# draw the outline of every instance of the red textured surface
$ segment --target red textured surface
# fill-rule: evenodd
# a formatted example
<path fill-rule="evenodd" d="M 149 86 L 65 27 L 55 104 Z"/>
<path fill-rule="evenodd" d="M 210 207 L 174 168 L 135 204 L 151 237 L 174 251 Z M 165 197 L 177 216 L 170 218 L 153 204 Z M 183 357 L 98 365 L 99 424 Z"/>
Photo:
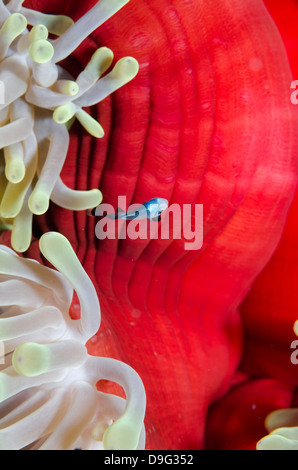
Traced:
<path fill-rule="evenodd" d="M 94 232 L 94 221 L 83 212 L 74 213 L 52 206 L 47 215 L 37 220 L 36 233 L 57 229 L 68 237 L 88 273 L 96 285 L 103 310 L 103 326 L 90 345 L 90 352 L 119 358 L 134 367 L 144 380 L 148 398 L 146 421 L 148 447 L 152 449 L 194 449 L 203 447 L 206 415 L 209 406 L 229 391 L 242 351 L 242 327 L 238 308 L 258 274 L 270 258 L 279 241 L 296 185 L 297 173 L 297 111 L 289 101 L 289 84 L 292 80 L 286 55 L 277 29 L 260 0 L 237 2 L 230 0 L 151 0 L 133 0 L 102 27 L 64 64 L 77 75 L 98 45 L 110 46 L 117 58 L 127 55 L 137 57 L 141 71 L 132 82 L 93 109 L 106 132 L 105 138 L 97 142 L 76 125 L 72 128 L 70 148 L 62 179 L 71 187 L 79 189 L 98 187 L 103 191 L 104 201 L 117 206 L 117 195 L 126 195 L 129 202 L 143 202 L 155 196 L 166 197 L 173 203 L 204 204 L 204 245 L 201 251 L 185 252 L 182 241 L 97 241 Z M 32 1 L 25 4 L 47 12 L 70 14 L 75 20 L 96 2 Z M 28 254 L 37 256 L 36 243 Z"/>
<path fill-rule="evenodd" d="M 267 415 L 275 409 L 286 408 L 290 407 L 292 403 L 292 389 L 287 385 L 269 378 L 250 380 L 242 384 L 237 385 L 226 396 L 213 406 L 208 417 L 206 447 L 210 449 L 225 450 L 255 450 L 256 446 L 256 441 L 265 436 L 267 432 L 264 426 L 264 421 Z"/>
<path fill-rule="evenodd" d="M 271 377 L 283 382 L 277 387 L 268 383 L 264 397 L 260 396 L 260 391 L 250 400 L 255 400 L 263 421 L 267 413 L 276 409 L 293 406 L 297 407 L 297 398 L 298 372 L 297 365 L 293 365 L 290 360 L 293 351 L 290 347 L 293 340 L 297 339 L 293 331 L 293 325 L 298 316 L 298 292 L 297 288 L 298 270 L 298 250 L 297 246 L 298 234 L 297 212 L 298 206 L 298 193 L 293 202 L 282 239 L 273 257 L 259 276 L 246 300 L 241 307 L 241 311 L 244 322 L 245 338 L 245 347 L 241 366 L 243 370 L 255 377 Z M 238 448 L 248 448 L 250 444 L 253 449 L 255 441 L 267 434 L 266 429 L 261 429 L 260 418 L 253 412 L 249 421 L 243 410 L 243 404 L 251 390 L 250 382 L 233 391 L 213 408 L 208 419 L 209 427 L 208 434 L 209 444 L 215 448 L 230 448 L 234 445 Z M 277 25 L 287 50 L 294 79 L 298 78 L 298 39 L 297 35 L 298 5 L 295 0 L 287 0 L 281 3 L 277 0 L 266 0 L 266 4 Z M 223 413 L 226 413 L 226 423 L 222 422 L 221 434 L 216 433 Z M 262 389 L 264 381 L 260 379 L 255 381 L 254 390 Z M 291 394 L 285 393 L 286 389 L 291 390 Z M 251 426 L 246 426 L 248 420 Z M 233 406 L 232 401 L 238 405 Z"/>
<path fill-rule="evenodd" d="M 298 204 L 298 194 L 291 208 L 283 236 L 278 248 L 272 259 L 258 278 L 250 294 L 242 307 L 245 328 L 247 336 L 246 347 L 242 366 L 254 374 L 267 375 L 280 379 L 297 386 L 298 382 L 297 366 L 293 365 L 289 360 L 291 352 L 290 347 L 291 343 L 296 337 L 293 331 L 293 325 L 298 317 L 298 291 L 297 287 L 298 271 L 298 250 L 297 246 L 298 232 L 297 214 Z M 279 9 L 276 1 L 269 0 L 267 3 L 273 16 L 276 20 L 285 43 L 293 70 L 294 78 L 298 77 L 297 60 L 298 42 L 296 26 L 298 18 L 298 7 L 297 2 L 286 0 L 283 9 Z"/>

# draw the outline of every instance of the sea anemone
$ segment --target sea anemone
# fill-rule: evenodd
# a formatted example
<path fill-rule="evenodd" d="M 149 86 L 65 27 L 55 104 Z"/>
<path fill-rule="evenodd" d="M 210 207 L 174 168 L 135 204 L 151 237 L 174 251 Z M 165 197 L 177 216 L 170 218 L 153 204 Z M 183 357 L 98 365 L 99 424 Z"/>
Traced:
<path fill-rule="evenodd" d="M 248 405 L 255 420 L 263 425 L 264 420 L 257 415 L 253 394 L 245 394 L 246 405 L 241 408 L 241 392 L 245 386 L 232 387 L 239 378 L 235 372 L 242 357 L 243 319 L 238 308 L 278 244 L 297 184 L 297 114 L 290 101 L 292 75 L 281 38 L 262 1 L 204 0 L 131 0 L 122 12 L 115 15 L 97 30 L 72 54 L 66 65 L 73 75 L 85 65 L 85 55 L 104 45 L 112 49 L 116 58 L 132 54 L 140 64 L 139 74 L 132 82 L 101 102 L 96 109 L 105 132 L 104 139 L 95 139 L 75 123 L 70 133 L 69 154 L 61 174 L 64 183 L 77 190 L 95 187 L 101 189 L 107 203 L 116 204 L 119 195 L 126 195 L 129 203 L 146 201 L 158 194 L 175 204 L 204 204 L 204 245 L 201 250 L 185 253 L 179 240 L 109 240 L 100 242 L 95 238 L 94 221 L 83 211 L 73 213 L 52 205 L 46 215 L 36 218 L 34 237 L 50 230 L 58 230 L 67 236 L 100 295 L 103 321 L 101 331 L 88 346 L 92 354 L 118 358 L 133 366 L 142 375 L 148 399 L 146 418 L 147 445 L 151 449 L 195 449 L 204 447 L 210 409 L 229 399 L 239 420 L 230 420 L 229 407 L 224 407 L 224 419 L 214 420 L 213 436 L 220 434 L 226 447 L 237 446 L 239 435 L 237 424 L 242 423 L 242 448 L 248 448 L 247 431 L 250 424 L 242 412 Z M 95 1 L 28 0 L 27 5 L 45 12 L 66 14 L 78 19 Z M 260 385 L 267 411 L 285 406 L 280 403 L 270 409 L 274 380 L 252 380 Z M 273 323 L 255 308 L 267 333 Z M 32 243 L 28 256 L 37 257 L 36 243 Z M 271 369 L 267 369 L 267 376 L 278 368 L 271 359 Z M 269 361 L 271 351 L 264 340 L 264 345 Z M 251 441 L 254 449 L 257 441 L 255 431 Z M 289 403 L 290 390 L 283 390 Z M 226 432 L 226 422 L 235 434 Z M 259 332 L 258 324 L 253 326 L 255 334 Z M 255 348 L 259 361 L 264 359 Z"/>
<path fill-rule="evenodd" d="M 257 450 L 298 450 L 298 408 L 292 407 L 294 408 L 285 408 L 276 410 L 267 415 L 264 423 L 269 434 L 258 441 L 257 446 Z M 293 353 L 294 361 L 292 358 L 292 363 L 297 367 L 297 352 L 296 349 Z M 298 335 L 298 321 L 295 321 L 293 329 L 297 337 Z M 292 345 L 293 349 L 297 348 L 298 341 L 294 341 Z"/>
<path fill-rule="evenodd" d="M 269 414 L 266 419 L 265 425 L 270 434 L 260 440 L 257 444 L 257 450 L 298 450 L 298 409 L 290 408 L 286 409 L 277 410 Z"/>
<path fill-rule="evenodd" d="M 114 51 L 115 58 L 130 54 L 137 59 L 141 69 L 135 79 L 98 105 L 96 109 L 106 134 L 103 139 L 95 139 L 74 123 L 70 133 L 69 156 L 61 173 L 62 180 L 72 188 L 96 187 L 101 189 L 106 202 L 117 208 L 118 195 L 126 195 L 128 204 L 147 201 L 157 194 L 177 204 L 204 204 L 204 244 L 201 250 L 185 252 L 181 240 L 96 240 L 94 222 L 84 211 L 73 213 L 52 205 L 46 215 L 36 218 L 34 237 L 50 230 L 57 230 L 66 235 L 98 291 L 102 309 L 102 328 L 89 347 L 90 353 L 124 360 L 141 374 L 147 396 L 146 429 L 148 447 L 152 449 L 195 449 L 204 447 L 207 415 L 210 407 L 227 393 L 234 381 L 234 375 L 242 356 L 242 321 L 238 309 L 256 277 L 271 257 L 279 241 L 297 183 L 297 132 L 296 117 L 289 98 L 289 88 L 292 78 L 284 48 L 277 30 L 261 0 L 235 2 L 231 0 L 150 0 L 131 0 L 124 9 L 99 28 L 73 53 L 65 66 L 73 74 L 84 65 L 86 53 L 104 45 Z M 28 5 L 46 12 L 70 15 L 77 20 L 96 1 L 72 2 L 31 0 Z M 28 255 L 35 258 L 38 253 L 33 242 Z"/>
<path fill-rule="evenodd" d="M 143 449 L 146 442 L 143 424 L 146 402 L 144 389 L 141 379 L 131 367 L 117 360 L 104 357 L 93 357 L 88 355 L 85 342 L 96 333 L 100 325 L 100 309 L 97 294 L 90 280 L 78 260 L 68 240 L 58 233 L 50 232 L 40 238 L 40 251 L 60 272 L 41 265 L 36 261 L 20 257 L 9 248 L 0 245 L 0 288 L 1 298 L 0 337 L 2 348 L 0 374 L 0 450 L 16 450 L 25 448 L 46 450 L 89 449 Z M 96 384 L 99 379 L 117 382 L 124 390 L 127 399 L 97 391 Z M 68 313 L 75 288 L 81 307 L 81 319 L 71 320 Z"/>
<path fill-rule="evenodd" d="M 212 444 L 212 448 L 229 449 L 255 449 L 259 440 L 258 449 L 273 448 L 277 449 L 295 448 L 297 437 L 296 430 L 298 423 L 296 411 L 298 403 L 297 389 L 298 385 L 297 362 L 291 359 L 296 356 L 297 346 L 297 322 L 293 331 L 293 325 L 297 318 L 298 304 L 297 278 L 298 274 L 298 251 L 297 247 L 298 231 L 297 217 L 298 205 L 298 191 L 296 195 L 288 215 L 282 238 L 270 261 L 257 278 L 240 309 L 245 333 L 244 351 L 242 357 L 241 369 L 244 373 L 241 385 L 236 385 L 225 398 L 215 405 L 209 415 L 210 421 L 208 440 Z M 298 76 L 298 40 L 297 31 L 298 9 L 296 0 L 285 0 L 282 4 L 277 0 L 264 0 L 269 12 L 278 29 L 284 43 L 292 72 L 287 85 L 289 98 L 293 92 L 291 84 Z M 292 106 L 297 128 L 298 116 L 298 105 L 292 102 Z M 297 159 L 297 149 L 293 149 L 293 156 Z M 269 437 L 262 439 L 269 432 Z M 212 434 L 216 437 L 212 440 Z"/>
<path fill-rule="evenodd" d="M 101 0 L 76 23 L 64 15 L 46 15 L 22 6 L 23 1 L 19 0 L 6 2 L 0 1 L 0 80 L 3 99 L 0 105 L 0 147 L 3 151 L 0 167 L 0 216 L 5 227 L 8 223 L 12 224 L 12 246 L 16 251 L 23 252 L 27 250 L 31 241 L 32 214 L 39 215 L 46 213 L 50 199 L 61 207 L 72 210 L 82 210 L 94 207 L 102 201 L 102 195 L 99 189 L 83 191 L 75 191 L 65 186 L 59 176 L 67 155 L 69 140 L 68 130 L 75 117 L 93 137 L 100 138 L 104 136 L 104 131 L 101 125 L 89 114 L 83 108 L 94 105 L 131 80 L 138 73 L 138 62 L 131 57 L 125 57 L 119 60 L 110 72 L 106 73 L 113 62 L 113 53 L 108 47 L 101 47 L 95 51 L 86 67 L 75 80 L 70 73 L 57 64 L 72 53 L 87 36 L 122 7 L 129 0 Z M 48 39 L 50 34 L 58 37 L 54 39 Z"/>

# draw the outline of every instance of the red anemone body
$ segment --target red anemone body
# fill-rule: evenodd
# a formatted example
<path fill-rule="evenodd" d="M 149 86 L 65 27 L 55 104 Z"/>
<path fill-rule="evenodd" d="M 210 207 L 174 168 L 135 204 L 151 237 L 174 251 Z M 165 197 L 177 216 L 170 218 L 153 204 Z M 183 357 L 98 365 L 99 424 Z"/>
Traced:
<path fill-rule="evenodd" d="M 233 383 L 233 378 L 242 356 L 243 338 L 242 322 L 238 309 L 256 277 L 271 257 L 279 241 L 294 194 L 297 180 L 297 112 L 290 101 L 290 85 L 292 77 L 286 53 L 277 28 L 261 0 L 235 2 L 231 0 L 151 0 L 131 0 L 126 6 L 93 34 L 63 65 L 76 76 L 97 48 L 103 45 L 112 48 L 116 59 L 128 55 L 135 57 L 140 63 L 140 72 L 134 80 L 98 105 L 93 111 L 105 130 L 105 138 L 96 141 L 75 124 L 71 131 L 71 144 L 62 176 L 68 186 L 79 189 L 101 188 L 106 202 L 117 206 L 118 195 L 126 196 L 129 202 L 143 202 L 157 196 L 178 204 L 204 204 L 204 244 L 201 250 L 185 251 L 184 240 L 96 240 L 95 221 L 83 212 L 75 213 L 52 206 L 48 213 L 36 221 L 36 234 L 56 229 L 68 238 L 97 288 L 103 312 L 103 325 L 89 345 L 90 353 L 119 358 L 134 367 L 144 382 L 148 400 L 146 423 L 148 449 L 198 449 L 204 446 L 206 415 L 210 406 L 226 394 Z M 69 14 L 75 21 L 94 4 L 95 0 L 84 2 L 33 0 L 24 4 L 45 12 Z M 253 317 L 248 299 L 244 312 L 245 326 L 254 330 L 254 321 L 262 321 L 263 307 Z M 37 256 L 37 248 L 34 244 L 28 254 Z"/>

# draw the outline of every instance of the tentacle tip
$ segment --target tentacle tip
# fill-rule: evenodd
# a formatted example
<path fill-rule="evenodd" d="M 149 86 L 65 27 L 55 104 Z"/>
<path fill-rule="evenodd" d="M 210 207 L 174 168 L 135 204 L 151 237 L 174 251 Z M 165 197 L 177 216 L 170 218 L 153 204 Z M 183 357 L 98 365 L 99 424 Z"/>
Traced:
<path fill-rule="evenodd" d="M 69 242 L 65 236 L 60 233 L 52 231 L 46 233 L 42 235 L 39 241 L 39 244 L 40 250 L 44 256 L 48 259 L 51 253 L 55 253 L 58 250 L 63 249 L 67 246 L 71 246 Z"/>
<path fill-rule="evenodd" d="M 28 206 L 33 215 L 42 215 L 47 212 L 47 211 L 49 207 L 49 196 L 41 191 L 34 191 L 31 195 L 28 201 Z"/>
<path fill-rule="evenodd" d="M 79 91 L 79 87 L 77 83 L 73 81 L 70 85 L 67 91 L 67 93 L 68 95 L 73 97 L 77 95 Z"/>
<path fill-rule="evenodd" d="M 54 54 L 54 49 L 51 43 L 45 40 L 41 39 L 42 40 L 33 41 L 29 47 L 29 55 L 33 62 L 37 63 L 38 64 L 44 64 L 48 62 L 53 58 Z"/>
<path fill-rule="evenodd" d="M 91 135 L 96 138 L 99 139 L 103 138 L 105 135 L 104 131 L 100 125 L 96 127 L 90 131 L 89 130 L 90 135 Z"/>
<path fill-rule="evenodd" d="M 65 124 L 69 122 L 73 117 L 75 114 L 75 107 L 76 106 L 71 103 L 67 103 L 69 104 L 62 105 L 56 108 L 54 112 L 53 113 L 53 118 L 56 123 L 61 124 Z"/>
<path fill-rule="evenodd" d="M 92 210 L 93 209 L 102 203 L 103 199 L 103 195 L 101 191 L 98 189 L 93 189 L 89 191 L 90 201 L 89 205 L 88 210 Z"/>
<path fill-rule="evenodd" d="M 14 234 L 12 234 L 11 239 L 11 245 L 14 251 L 18 253 L 25 253 L 29 248 L 31 243 L 31 239 L 29 240 L 24 239 L 24 237 L 20 237 L 20 236 L 15 237 Z"/>
<path fill-rule="evenodd" d="M 298 320 L 296 320 L 296 323 L 295 321 L 293 328 L 294 332 L 298 337 Z"/>
<path fill-rule="evenodd" d="M 10 207 L 6 207 L 2 208 L 0 206 L 0 218 L 5 219 L 10 219 L 12 220 L 16 218 L 19 212 Z"/>
<path fill-rule="evenodd" d="M 91 135 L 96 138 L 103 138 L 105 134 L 103 129 L 101 125 L 94 118 L 84 111 L 84 110 L 81 109 L 77 111 L 75 115 L 81 124 L 85 129 Z"/>
<path fill-rule="evenodd" d="M 57 15 L 56 18 L 55 22 L 51 24 L 50 31 L 52 33 L 58 36 L 62 36 L 70 27 L 74 25 L 74 21 L 69 16 L 63 15 Z"/>
<path fill-rule="evenodd" d="M 29 34 L 29 36 L 32 41 L 43 40 L 47 40 L 48 38 L 49 32 L 46 26 L 42 24 L 38 24 L 38 25 L 33 26 Z"/>
<path fill-rule="evenodd" d="M 103 438 L 103 446 L 105 450 L 135 450 L 138 446 L 140 435 L 140 431 L 136 425 L 126 417 L 122 416 L 119 420 L 115 421 L 112 425 L 108 427 L 104 433 Z"/>
<path fill-rule="evenodd" d="M 21 34 L 26 29 L 27 25 L 27 21 L 25 17 L 25 16 L 20 13 L 12 13 L 6 20 L 3 25 L 1 29 L 1 33 L 7 36 L 12 39 L 15 38 Z"/>
<path fill-rule="evenodd" d="M 123 79 L 124 83 L 126 83 L 134 78 L 138 74 L 139 70 L 139 65 L 138 61 L 134 58 L 129 56 L 125 57 L 124 57 L 118 61 L 116 65 L 115 64 L 114 72 L 116 76 Z"/>
<path fill-rule="evenodd" d="M 256 450 L 264 450 L 265 444 L 265 439 L 267 438 L 263 438 L 257 442 L 256 446 Z"/>
<path fill-rule="evenodd" d="M 5 171 L 5 175 L 8 181 L 14 184 L 20 183 L 24 179 L 26 170 L 24 164 L 20 163 L 17 164 L 9 166 L 6 165 Z"/>
<path fill-rule="evenodd" d="M 46 346 L 40 344 L 34 343 L 25 343 L 16 348 L 13 354 L 12 359 L 12 363 L 13 367 L 17 374 L 22 376 L 29 377 L 34 377 L 45 373 L 48 369 L 50 358 Z"/>
<path fill-rule="evenodd" d="M 45 241 L 54 241 L 61 238 L 66 240 L 66 239 L 61 233 L 53 231 L 50 231 L 43 234 L 40 239 L 40 242 Z"/>

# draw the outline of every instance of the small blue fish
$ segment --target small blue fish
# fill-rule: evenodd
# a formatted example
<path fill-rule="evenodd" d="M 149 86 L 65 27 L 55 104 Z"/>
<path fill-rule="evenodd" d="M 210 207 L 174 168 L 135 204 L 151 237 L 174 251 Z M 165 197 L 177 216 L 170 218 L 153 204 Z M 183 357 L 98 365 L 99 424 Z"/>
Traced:
<path fill-rule="evenodd" d="M 144 219 L 148 218 L 150 220 L 157 221 L 161 221 L 161 215 L 168 207 L 168 200 L 161 198 L 154 198 L 149 201 L 144 203 L 135 209 L 130 211 L 126 212 L 119 208 L 117 210 L 117 214 L 107 214 L 100 209 L 100 205 L 96 208 L 91 211 L 91 215 L 96 216 L 105 216 L 111 219 L 115 220 L 119 219 L 124 220 Z"/>

